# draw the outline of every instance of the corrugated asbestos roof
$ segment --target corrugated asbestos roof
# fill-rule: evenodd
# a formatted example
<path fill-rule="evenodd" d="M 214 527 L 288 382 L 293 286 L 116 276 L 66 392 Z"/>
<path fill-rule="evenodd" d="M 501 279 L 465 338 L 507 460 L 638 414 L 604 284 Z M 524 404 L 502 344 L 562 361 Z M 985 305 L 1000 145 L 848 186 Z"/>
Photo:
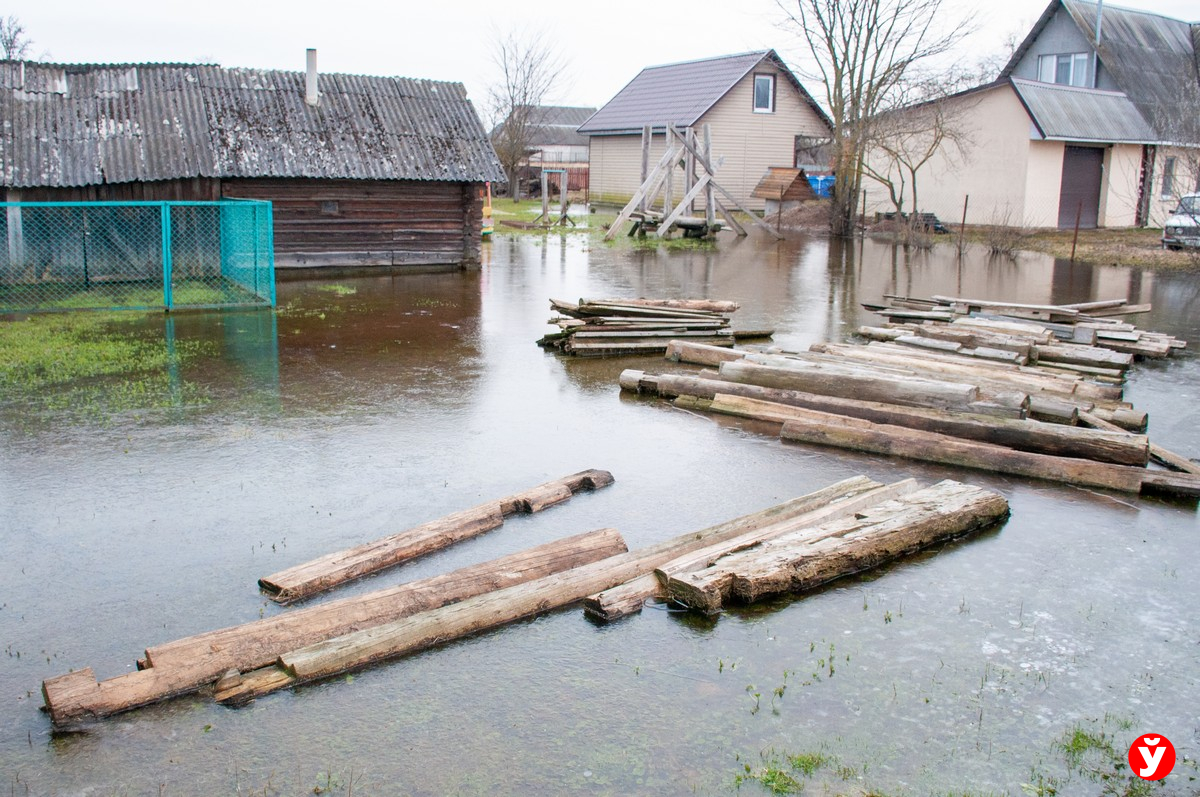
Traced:
<path fill-rule="evenodd" d="M 1154 143 L 1157 139 L 1155 132 L 1142 117 L 1138 110 L 1124 93 L 1077 88 L 1020 79 L 1010 78 L 1013 87 L 1044 138 L 1056 140 L 1089 141 L 1116 143 Z"/>
<path fill-rule="evenodd" d="M 0 163 L 5 187 L 60 187 L 201 177 L 231 178 L 292 177 L 471 182 L 502 181 L 505 176 L 462 84 L 402 78 L 323 74 L 319 78 L 320 104 L 314 108 L 305 103 L 305 73 L 179 64 L 65 65 L 0 61 Z"/>
<path fill-rule="evenodd" d="M 1099 59 L 1117 85 L 1135 105 L 1145 121 L 1153 127 L 1159 142 L 1200 142 L 1200 56 L 1196 49 L 1200 34 L 1200 25 L 1145 12 L 1106 5 L 1102 13 Z M 1002 71 L 1001 78 L 1008 77 L 1061 6 L 1066 10 L 1088 42 L 1095 42 L 1097 4 L 1080 0 L 1053 0 Z"/>
<path fill-rule="evenodd" d="M 579 132 L 590 134 L 639 132 L 646 124 L 660 129 L 672 123 L 680 127 L 692 126 L 707 111 L 763 60 L 769 59 L 788 76 L 795 87 L 824 120 L 825 115 L 772 49 L 645 68 L 611 100 L 579 127 Z"/>

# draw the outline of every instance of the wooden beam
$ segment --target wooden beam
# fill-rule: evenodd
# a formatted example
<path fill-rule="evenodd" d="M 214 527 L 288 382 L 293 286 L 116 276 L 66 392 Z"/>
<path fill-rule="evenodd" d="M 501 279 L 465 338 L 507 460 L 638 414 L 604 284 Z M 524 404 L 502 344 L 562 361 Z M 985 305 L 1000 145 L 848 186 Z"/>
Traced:
<path fill-rule="evenodd" d="M 590 470 L 540 485 L 529 490 L 431 521 L 399 533 L 349 549 L 325 555 L 262 578 L 258 583 L 277 603 L 287 603 L 306 598 L 362 576 L 377 572 L 499 527 L 507 516 L 518 513 L 532 514 L 568 500 L 578 491 L 599 489 L 613 483 L 613 476 L 606 471 Z"/>
<path fill-rule="evenodd" d="M 624 542 L 615 531 L 603 530 L 560 539 L 491 561 L 406 584 L 291 611 L 252 622 L 196 635 L 146 649 L 145 665 L 139 670 L 97 683 L 91 668 L 44 681 L 43 695 L 52 720 L 59 725 L 108 716 L 178 695 L 194 692 L 231 670 L 245 672 L 265 667 L 284 652 L 359 629 L 378 625 L 501 587 L 520 583 L 612 556 L 625 550 Z"/>
<path fill-rule="evenodd" d="M 656 234 L 661 237 L 670 229 L 671 225 L 687 211 L 690 202 L 692 202 L 699 193 L 712 179 L 710 175 L 704 174 L 696 183 L 683 198 L 678 206 L 677 205 L 663 221 L 657 229 Z"/>
<path fill-rule="evenodd" d="M 655 195 L 665 178 L 664 170 L 678 158 L 681 152 L 672 146 L 668 138 L 668 146 L 659 162 L 648 178 L 638 189 L 633 196 L 614 221 L 605 235 L 603 240 L 611 240 L 616 234 L 620 227 L 642 204 L 644 200 Z"/>

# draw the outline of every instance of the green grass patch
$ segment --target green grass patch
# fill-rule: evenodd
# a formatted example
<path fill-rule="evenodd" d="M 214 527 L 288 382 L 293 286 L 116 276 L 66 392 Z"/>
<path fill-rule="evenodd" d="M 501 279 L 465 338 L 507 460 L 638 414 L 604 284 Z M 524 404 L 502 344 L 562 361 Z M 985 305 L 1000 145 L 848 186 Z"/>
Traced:
<path fill-rule="evenodd" d="M 178 376 L 179 365 L 205 351 L 204 344 L 179 340 L 171 348 L 158 332 L 149 332 L 141 314 L 114 312 L 37 315 L 26 319 L 0 323 L 0 390 L 6 401 L 33 410 L 76 410 L 92 416 L 133 409 L 145 409 L 199 402 L 202 398 L 195 389 L 186 385 Z"/>

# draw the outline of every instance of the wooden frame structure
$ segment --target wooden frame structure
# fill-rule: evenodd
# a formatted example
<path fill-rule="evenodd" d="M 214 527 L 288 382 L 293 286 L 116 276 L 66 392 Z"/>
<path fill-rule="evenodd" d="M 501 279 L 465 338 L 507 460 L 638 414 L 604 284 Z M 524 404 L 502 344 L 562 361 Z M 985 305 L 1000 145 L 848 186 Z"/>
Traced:
<path fill-rule="evenodd" d="M 628 235 L 643 234 L 650 227 L 661 237 L 668 237 L 674 227 L 683 228 L 687 236 L 710 237 L 722 228 L 714 216 L 719 212 L 725 223 L 740 236 L 748 235 L 746 229 L 732 214 L 717 193 L 734 208 L 747 215 L 752 222 L 776 238 L 782 238 L 781 234 L 743 205 L 713 177 L 724 161 L 720 157 L 714 166 L 711 150 L 711 129 L 709 124 L 703 125 L 703 147 L 699 145 L 694 129 L 689 127 L 680 132 L 672 123 L 666 126 L 666 150 L 653 169 L 649 169 L 649 155 L 653 129 L 648 125 L 642 129 L 642 180 L 640 186 L 609 228 L 604 240 L 611 240 L 628 220 L 635 221 Z M 677 205 L 674 201 L 674 181 L 676 168 L 683 162 L 683 195 Z M 705 214 L 703 218 L 694 217 L 694 203 L 702 190 L 705 194 Z M 654 211 L 651 207 L 660 196 L 662 200 L 662 213 Z M 697 175 L 697 166 L 703 167 L 703 172 Z"/>

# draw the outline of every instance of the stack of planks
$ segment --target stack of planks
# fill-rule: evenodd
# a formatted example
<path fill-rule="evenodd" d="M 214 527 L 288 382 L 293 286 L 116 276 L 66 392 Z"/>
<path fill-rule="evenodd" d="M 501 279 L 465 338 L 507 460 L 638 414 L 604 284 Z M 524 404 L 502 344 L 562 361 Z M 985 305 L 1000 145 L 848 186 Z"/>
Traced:
<path fill-rule="evenodd" d="M 600 529 L 442 575 L 206 633 L 149 648 L 137 671 L 98 683 L 90 667 L 43 682 L 45 705 L 55 725 L 70 726 L 211 686 L 214 700 L 235 706 L 277 690 L 331 676 L 582 601 L 589 614 L 608 619 L 631 614 L 648 598 L 669 596 L 690 607 L 711 612 L 730 601 L 752 601 L 770 595 L 808 588 L 993 525 L 1008 516 L 1008 502 L 993 492 L 949 481 L 923 489 L 910 480 L 887 486 L 859 476 L 769 508 L 630 552 L 616 530 Z"/>
<path fill-rule="evenodd" d="M 684 338 L 716 346 L 733 346 L 737 339 L 770 337 L 770 331 L 735 331 L 730 328 L 730 315 L 740 307 L 736 302 L 712 300 L 658 299 L 582 299 L 577 303 L 551 299 L 551 308 L 560 314 L 547 322 L 559 326 L 560 332 L 548 334 L 538 341 L 538 345 L 573 355 L 597 357 L 632 355 L 657 355 L 665 352 L 668 341 L 674 338 Z"/>
<path fill-rule="evenodd" d="M 621 389 L 673 399 L 677 406 L 777 423 L 785 439 L 1136 493 L 1165 493 L 1193 499 L 1200 496 L 1200 465 L 1150 442 L 1144 434 L 1148 417 L 1124 401 L 1121 385 L 1096 382 L 1082 374 L 880 342 L 863 345 L 820 343 L 803 352 L 732 350 L 672 340 L 667 359 L 717 367 L 696 376 L 626 370 L 619 378 Z M 1147 468 L 1151 459 L 1183 473 Z"/>
<path fill-rule="evenodd" d="M 889 319 L 884 327 L 863 327 L 859 333 L 869 338 L 1021 364 L 1036 363 L 1050 367 L 1082 373 L 1102 379 L 1121 380 L 1135 357 L 1161 359 L 1186 346 L 1185 342 L 1166 334 L 1142 330 L 1115 317 L 1149 312 L 1151 305 L 1129 305 L 1123 298 L 1068 305 L 1036 305 L 936 296 L 926 299 L 886 295 L 882 304 L 863 304 L 867 308 Z"/>

